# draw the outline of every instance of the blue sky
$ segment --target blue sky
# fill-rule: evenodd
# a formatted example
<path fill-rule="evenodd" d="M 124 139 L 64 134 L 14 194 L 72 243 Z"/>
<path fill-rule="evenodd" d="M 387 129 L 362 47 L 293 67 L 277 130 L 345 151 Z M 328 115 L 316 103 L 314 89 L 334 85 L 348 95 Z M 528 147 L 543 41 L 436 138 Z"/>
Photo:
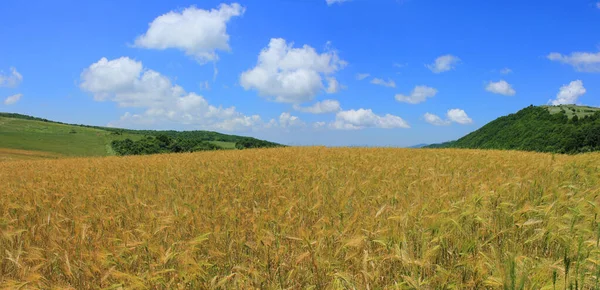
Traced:
<path fill-rule="evenodd" d="M 257 137 L 293 145 L 332 145 L 406 146 L 457 139 L 500 116 L 515 112 L 528 105 L 571 103 L 599 106 L 600 77 L 600 3 L 589 0 L 557 1 L 507 1 L 357 0 L 341 1 L 311 0 L 245 1 L 231 2 L 209 1 L 19 1 L 3 1 L 0 13 L 0 111 L 22 113 L 64 122 L 146 129 L 209 130 Z"/>

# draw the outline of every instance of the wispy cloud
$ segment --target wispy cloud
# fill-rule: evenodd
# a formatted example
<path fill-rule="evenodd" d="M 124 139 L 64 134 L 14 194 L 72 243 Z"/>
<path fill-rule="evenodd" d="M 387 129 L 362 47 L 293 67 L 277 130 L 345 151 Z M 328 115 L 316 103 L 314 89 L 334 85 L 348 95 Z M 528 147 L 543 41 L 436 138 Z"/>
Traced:
<path fill-rule="evenodd" d="M 0 87 L 16 87 L 22 82 L 23 78 L 23 76 L 13 67 L 10 68 L 10 73 L 8 74 L 4 74 L 1 70 L 0 73 Z"/>
<path fill-rule="evenodd" d="M 350 1 L 351 0 L 326 0 L 327 5 L 331 6 L 332 5 L 337 3 L 338 4 L 339 4 Z"/>
<path fill-rule="evenodd" d="M 559 53 L 553 52 L 548 55 L 547 58 L 552 61 L 556 61 L 562 63 L 567 64 L 575 68 L 575 70 L 582 72 L 591 72 L 596 73 L 600 72 L 600 52 L 596 53 L 584 52 L 574 52 L 569 55 L 564 55 Z"/>
<path fill-rule="evenodd" d="M 320 102 L 317 102 L 311 106 L 307 107 L 302 107 L 298 105 L 294 105 L 294 109 L 298 111 L 303 112 L 315 114 L 319 114 L 330 113 L 336 112 L 341 110 L 340 103 L 336 100 L 324 100 Z"/>
<path fill-rule="evenodd" d="M 431 87 L 425 86 L 416 86 L 409 95 L 396 94 L 395 99 L 400 102 L 403 102 L 411 104 L 417 104 L 423 102 L 428 98 L 434 97 L 438 93 L 437 89 Z"/>
<path fill-rule="evenodd" d="M 434 62 L 434 63 L 426 65 L 426 67 L 436 74 L 452 70 L 456 67 L 456 65 L 460 63 L 461 60 L 457 57 L 449 54 L 448 55 L 444 55 L 437 58 Z"/>
<path fill-rule="evenodd" d="M 356 74 L 356 79 L 359 80 L 363 80 L 369 77 L 371 75 L 368 73 L 360 73 Z"/>
<path fill-rule="evenodd" d="M 11 96 L 10 96 L 5 99 L 4 102 L 5 105 L 12 105 L 16 103 L 22 98 L 22 94 L 16 94 Z"/>
<path fill-rule="evenodd" d="M 370 83 L 373 84 L 388 87 L 394 88 L 396 87 L 396 83 L 393 80 L 389 79 L 386 81 L 382 79 L 378 78 L 373 78 Z"/>

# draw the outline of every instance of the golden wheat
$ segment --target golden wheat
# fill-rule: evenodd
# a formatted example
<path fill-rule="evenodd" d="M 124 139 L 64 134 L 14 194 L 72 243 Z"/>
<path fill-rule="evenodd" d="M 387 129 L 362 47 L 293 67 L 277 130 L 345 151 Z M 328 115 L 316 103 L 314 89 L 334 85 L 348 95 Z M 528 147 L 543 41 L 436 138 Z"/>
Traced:
<path fill-rule="evenodd" d="M 600 185 L 600 153 L 571 156 L 516 152 L 461 150 L 355 149 L 332 149 L 315 147 L 213 152 L 148 156 L 0 162 L 0 287 L 53 288 L 202 289 L 211 288 L 244 289 L 479 289 L 484 288 L 529 289 L 598 288 L 600 271 L 600 226 L 598 222 Z"/>

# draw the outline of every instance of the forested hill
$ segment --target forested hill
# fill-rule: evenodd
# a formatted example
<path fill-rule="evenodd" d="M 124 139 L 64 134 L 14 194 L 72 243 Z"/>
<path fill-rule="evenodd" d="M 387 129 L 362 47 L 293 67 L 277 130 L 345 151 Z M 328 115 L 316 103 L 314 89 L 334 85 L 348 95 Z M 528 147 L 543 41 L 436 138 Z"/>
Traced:
<path fill-rule="evenodd" d="M 279 147 L 283 145 L 250 137 L 223 134 L 210 131 L 176 131 L 134 130 L 83 125 L 68 124 L 20 114 L 10 113 L 0 113 L 0 148 L 46 152 L 67 156 L 95 156 L 120 155 L 131 155 L 178 152 L 189 152 L 207 150 Z"/>
<path fill-rule="evenodd" d="M 501 117 L 487 124 L 481 128 L 455 141 L 427 146 L 427 148 L 456 148 L 520 150 L 544 152 L 567 153 L 578 153 L 596 151 L 600 151 L 600 108 L 569 105 L 559 106 L 530 106 L 516 113 Z"/>

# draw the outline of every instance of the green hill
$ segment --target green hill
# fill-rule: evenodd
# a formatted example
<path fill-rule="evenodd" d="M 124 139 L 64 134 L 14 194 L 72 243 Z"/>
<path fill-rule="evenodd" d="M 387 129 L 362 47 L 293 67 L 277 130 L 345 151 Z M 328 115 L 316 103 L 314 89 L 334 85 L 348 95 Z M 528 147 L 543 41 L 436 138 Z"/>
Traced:
<path fill-rule="evenodd" d="M 580 153 L 600 150 L 600 108 L 570 105 L 562 105 L 558 106 L 530 106 L 516 113 L 501 117 L 487 124 L 481 128 L 455 141 L 427 146 L 427 148 L 458 148 L 519 150 L 562 153 Z"/>
<path fill-rule="evenodd" d="M 229 135 L 208 131 L 169 131 L 135 130 L 68 124 L 48 120 L 25 115 L 9 113 L 0 113 L 0 148 L 52 153 L 52 156 L 99 156 L 145 154 L 169 152 L 182 152 L 200 150 L 256 148 L 261 147 L 276 147 L 282 145 L 249 137 Z"/>

